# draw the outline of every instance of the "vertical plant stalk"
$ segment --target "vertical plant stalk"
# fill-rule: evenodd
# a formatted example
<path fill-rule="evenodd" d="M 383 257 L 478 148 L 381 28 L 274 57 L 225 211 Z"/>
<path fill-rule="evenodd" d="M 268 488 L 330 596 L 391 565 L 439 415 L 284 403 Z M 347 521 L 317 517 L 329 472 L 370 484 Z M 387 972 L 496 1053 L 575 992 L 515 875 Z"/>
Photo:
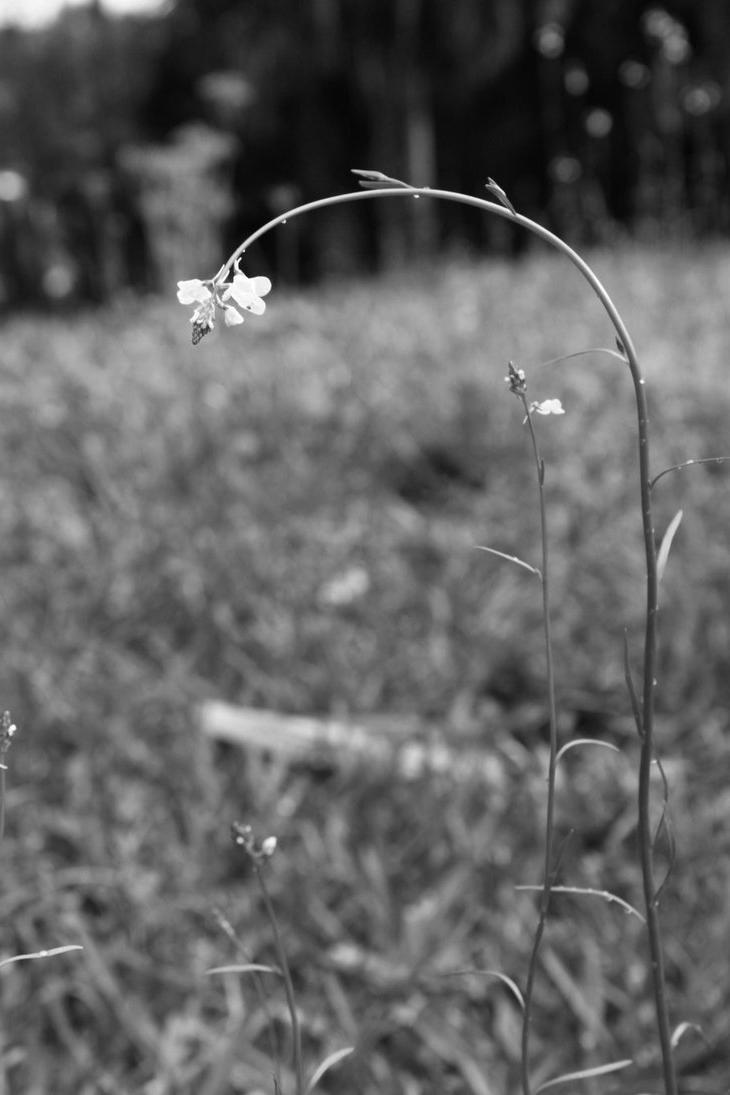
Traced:
<path fill-rule="evenodd" d="M 6 766 L 0 762 L 0 844 L 3 841 L 5 832 L 6 798 Z"/>
<path fill-rule="evenodd" d="M 654 882 L 653 841 L 651 822 L 651 769 L 654 758 L 654 719 L 657 660 L 658 571 L 656 542 L 652 510 L 648 412 L 644 381 L 632 343 L 629 338 L 623 342 L 634 384 L 638 421 L 640 487 L 646 570 L 646 611 L 644 645 L 643 688 L 641 715 L 641 745 L 638 790 L 638 834 L 653 990 L 662 1061 L 665 1095 L 677 1095 L 678 1090 L 669 1020 L 661 929 L 658 911 L 658 893 Z"/>
<path fill-rule="evenodd" d="M 302 1063 L 301 1030 L 296 1007 L 294 990 L 289 967 L 275 912 L 266 885 L 262 865 L 256 858 L 252 858 L 257 880 L 264 902 L 266 913 L 272 930 L 277 958 L 284 982 L 285 995 L 290 1018 L 292 1037 L 292 1067 L 295 1077 L 296 1095 L 304 1095 L 304 1081 Z"/>
<path fill-rule="evenodd" d="M 5 763 L 6 757 L 17 729 L 13 723 L 9 711 L 4 711 L 0 717 L 0 843 L 2 843 L 5 833 L 6 801 L 6 775 L 7 767 Z"/>
<path fill-rule="evenodd" d="M 523 1095 L 531 1095 L 529 1072 L 529 1049 L 532 1014 L 532 1001 L 539 953 L 549 913 L 554 868 L 553 863 L 556 773 L 558 748 L 557 711 L 552 636 L 549 567 L 549 545 L 544 486 L 545 467 L 540 453 L 534 425 L 526 397 L 523 383 L 522 387 L 516 391 L 523 406 L 529 431 L 537 477 L 541 542 L 541 564 L 540 571 L 549 718 L 549 754 L 544 849 L 543 881 L 540 899 L 538 920 L 529 961 L 525 988 L 521 1044 L 521 1079 Z"/>
<path fill-rule="evenodd" d="M 457 192 L 425 187 L 413 187 L 375 172 L 366 172 L 366 177 L 383 179 L 383 187 L 342 193 L 306 203 L 278 215 L 250 234 L 234 252 L 216 275 L 221 280 L 251 245 L 267 233 L 293 217 L 340 204 L 375 199 L 411 200 L 422 197 L 453 202 L 473 207 L 517 224 L 561 253 L 578 269 L 601 303 L 615 330 L 632 376 L 637 410 L 641 512 L 645 555 L 646 589 L 641 750 L 637 802 L 640 857 L 656 1020 L 661 1052 L 665 1095 L 677 1095 L 677 1082 L 672 1050 L 666 991 L 662 941 L 654 879 L 650 809 L 651 795 L 650 780 L 654 749 L 654 697 L 657 660 L 657 633 L 658 591 L 657 554 L 652 512 L 649 449 L 649 425 L 644 380 L 630 335 L 613 301 L 592 268 L 560 237 L 506 205 L 494 185 L 488 187 L 500 200 L 491 201 Z"/>

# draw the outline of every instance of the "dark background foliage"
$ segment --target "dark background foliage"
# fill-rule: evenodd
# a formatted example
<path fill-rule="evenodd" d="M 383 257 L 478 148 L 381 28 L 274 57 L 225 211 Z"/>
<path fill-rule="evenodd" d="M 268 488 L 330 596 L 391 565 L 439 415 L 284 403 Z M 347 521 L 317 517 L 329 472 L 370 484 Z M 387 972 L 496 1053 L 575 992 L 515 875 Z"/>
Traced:
<path fill-rule="evenodd" d="M 347 188 L 350 167 L 374 167 L 416 183 L 482 193 L 487 177 L 496 178 L 521 210 L 584 242 L 626 232 L 726 233 L 730 222 L 730 82 L 730 7 L 722 0 L 676 0 L 663 6 L 635 0 L 380 0 L 365 4 L 355 0 L 176 0 L 164 16 L 111 19 L 99 4 L 69 10 L 39 33 L 6 28 L 0 35 L 0 169 L 15 178 L 14 200 L 0 201 L 3 303 L 15 305 L 41 298 L 101 300 L 125 285 L 146 289 L 170 283 L 194 256 L 181 239 L 197 235 L 195 256 L 212 260 L 263 219 L 293 203 Z M 438 209 L 426 202 L 410 220 L 390 206 L 340 210 L 315 224 L 296 224 L 268 255 L 270 266 L 289 279 L 392 265 L 445 248 L 511 250 L 521 245 L 505 227 L 454 207 Z"/>

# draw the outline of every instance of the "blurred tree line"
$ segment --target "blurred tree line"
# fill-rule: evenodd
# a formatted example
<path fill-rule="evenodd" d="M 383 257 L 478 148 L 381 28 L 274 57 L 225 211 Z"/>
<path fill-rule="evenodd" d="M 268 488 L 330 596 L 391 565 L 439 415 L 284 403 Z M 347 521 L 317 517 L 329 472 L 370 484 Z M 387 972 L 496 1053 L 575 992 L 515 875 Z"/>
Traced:
<path fill-rule="evenodd" d="M 291 204 L 351 187 L 350 167 L 373 167 L 416 183 L 482 194 L 487 177 L 498 179 L 518 209 L 585 243 L 628 231 L 646 235 L 727 233 L 730 226 L 730 3 L 726 0 L 669 0 L 661 6 L 639 0 L 208 0 L 176 0 L 163 17 L 110 18 L 98 2 L 65 11 L 51 27 L 32 33 L 9 27 L 0 32 L 0 303 L 9 307 L 40 300 L 104 300 L 124 287 L 146 290 L 170 286 L 178 277 L 211 274 L 242 234 Z M 267 240 L 266 268 L 293 280 L 401 263 L 449 249 L 515 249 L 522 245 L 505 223 L 454 205 L 383 203 L 339 209 L 288 225 Z"/>

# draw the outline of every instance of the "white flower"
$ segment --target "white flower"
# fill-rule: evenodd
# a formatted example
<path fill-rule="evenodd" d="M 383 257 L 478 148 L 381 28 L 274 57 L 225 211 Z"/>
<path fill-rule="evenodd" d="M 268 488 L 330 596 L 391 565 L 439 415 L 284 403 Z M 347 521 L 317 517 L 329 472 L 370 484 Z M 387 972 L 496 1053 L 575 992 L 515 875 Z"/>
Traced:
<path fill-rule="evenodd" d="M 206 284 L 206 283 L 199 279 L 192 279 L 177 282 L 178 286 L 177 299 L 182 304 L 188 305 L 198 303 L 202 304 L 212 298 L 213 294 Z"/>
<path fill-rule="evenodd" d="M 541 402 L 533 402 L 530 406 L 530 412 L 535 412 L 542 415 L 551 415 L 549 414 L 561 415 L 566 413 L 559 399 L 548 399 Z"/>
<path fill-rule="evenodd" d="M 267 277 L 261 276 L 249 278 L 239 271 L 234 277 L 233 281 L 224 292 L 222 297 L 224 301 L 232 298 L 241 307 L 255 314 L 260 315 L 264 313 L 266 305 L 261 298 L 271 291 L 271 282 Z"/>
<path fill-rule="evenodd" d="M 225 325 L 231 327 L 243 323 L 244 319 L 231 300 L 241 308 L 258 315 L 264 314 L 266 305 L 261 298 L 271 291 L 271 282 L 265 275 L 249 278 L 241 271 L 237 261 L 232 282 L 223 281 L 228 268 L 223 266 L 215 277 L 206 281 L 199 279 L 189 279 L 178 282 L 177 300 L 184 305 L 197 305 L 189 321 L 193 324 L 192 340 L 194 346 L 214 328 L 216 311 L 220 308 L 223 312 Z"/>
<path fill-rule="evenodd" d="M 277 838 L 274 836 L 270 836 L 262 839 L 260 849 L 262 857 L 269 858 L 274 854 L 277 847 Z"/>

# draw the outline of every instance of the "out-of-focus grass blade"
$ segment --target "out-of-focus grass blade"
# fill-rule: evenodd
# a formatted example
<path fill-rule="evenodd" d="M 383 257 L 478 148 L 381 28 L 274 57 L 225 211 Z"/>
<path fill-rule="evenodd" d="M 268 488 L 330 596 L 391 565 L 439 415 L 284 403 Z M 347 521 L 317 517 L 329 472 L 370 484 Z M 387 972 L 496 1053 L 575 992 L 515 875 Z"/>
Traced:
<path fill-rule="evenodd" d="M 211 968 L 206 971 L 206 975 L 234 973 L 240 974 L 245 973 L 271 973 L 281 977 L 281 971 L 277 968 L 266 965 L 253 963 L 246 963 L 242 964 L 233 964 Z"/>
<path fill-rule="evenodd" d="M 684 512 L 680 509 L 675 515 L 668 527 L 664 535 L 659 549 L 657 555 L 657 573 L 658 581 L 661 582 L 667 562 L 673 540 L 681 522 Z"/>
<path fill-rule="evenodd" d="M 594 745 L 604 747 L 616 752 L 621 752 L 616 745 L 599 739 L 585 738 L 580 738 L 569 741 L 561 747 L 556 756 L 556 763 L 560 760 L 562 756 L 574 747 L 582 745 Z"/>
<path fill-rule="evenodd" d="M 310 1095 L 318 1082 L 333 1066 L 346 1057 L 350 1055 L 354 1051 L 354 1047 L 345 1047 L 334 1052 L 324 1059 L 317 1068 L 305 1088 L 304 1095 Z"/>
<path fill-rule="evenodd" d="M 568 1082 L 578 1080 L 587 1079 L 621 1070 L 633 1064 L 632 1058 L 619 1061 L 580 1071 L 564 1074 L 546 1082 L 535 1089 L 535 1095 L 539 1095 L 539 1093 L 555 1086 Z"/>
<path fill-rule="evenodd" d="M 83 950 L 82 945 L 66 945 L 54 948 L 31 953 L 16 955 L 0 961 L 0 968 L 4 967 L 17 962 L 49 958 L 72 951 Z"/>

